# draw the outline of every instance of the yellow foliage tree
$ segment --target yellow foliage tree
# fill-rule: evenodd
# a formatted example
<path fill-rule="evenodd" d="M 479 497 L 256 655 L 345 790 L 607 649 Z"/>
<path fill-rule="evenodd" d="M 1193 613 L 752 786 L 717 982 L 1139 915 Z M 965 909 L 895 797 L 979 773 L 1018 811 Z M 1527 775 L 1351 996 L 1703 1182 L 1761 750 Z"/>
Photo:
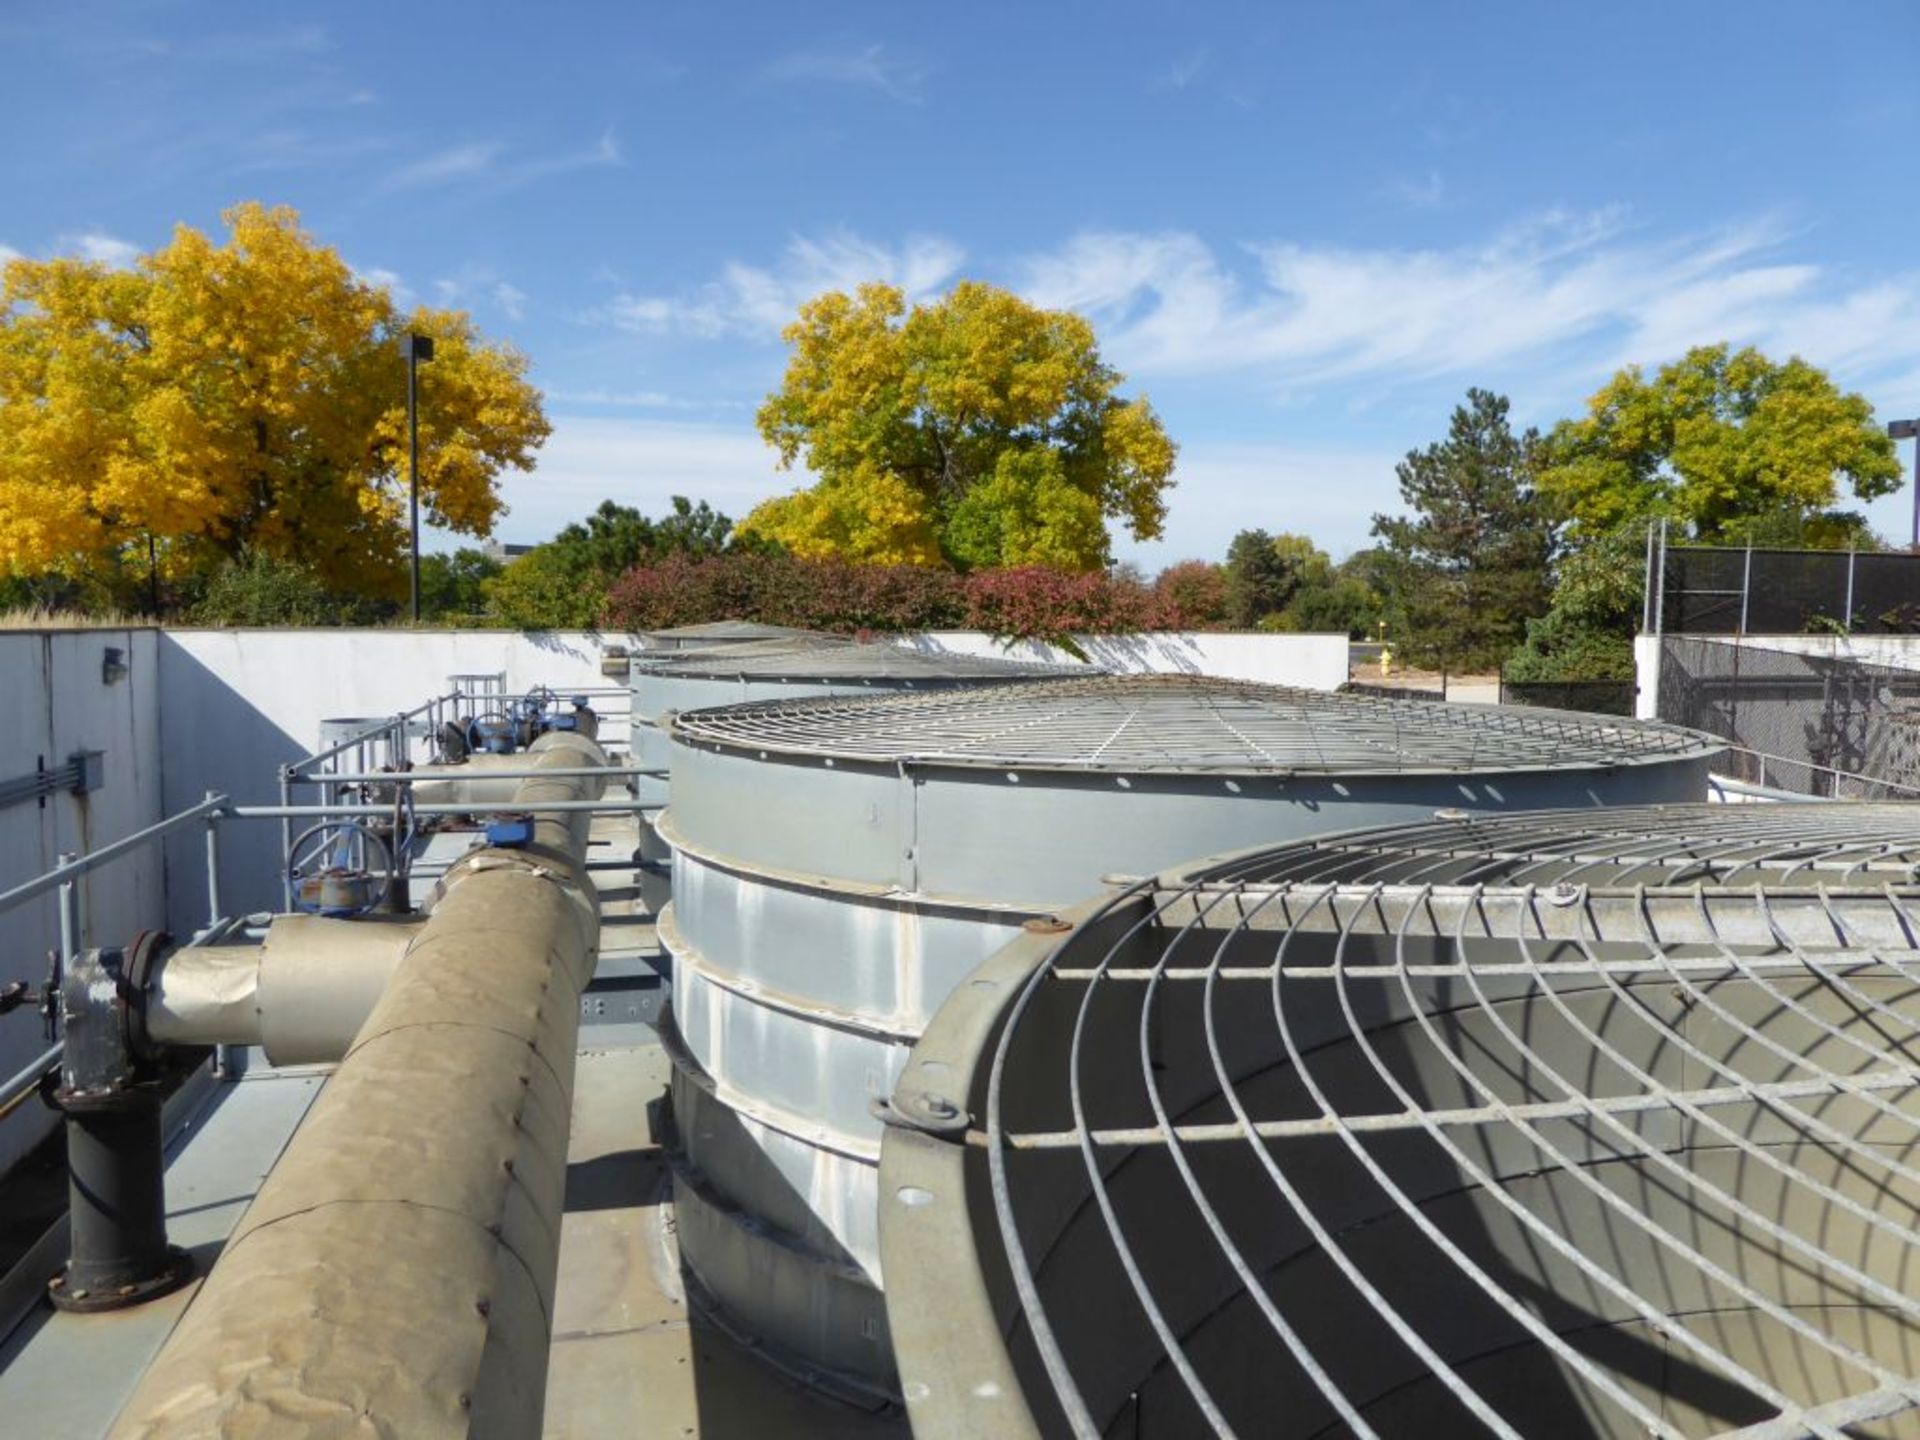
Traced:
<path fill-rule="evenodd" d="M 876 563 L 951 564 L 963 569 L 1032 563 L 1093 570 L 1109 560 L 1108 520 L 1120 520 L 1139 539 L 1160 534 L 1177 450 L 1146 400 L 1116 395 L 1124 377 L 1101 361 L 1091 325 L 1071 312 L 1043 310 L 997 287 L 964 281 L 938 302 L 908 308 L 901 290 L 881 283 L 815 297 L 783 335 L 793 350 L 783 383 L 758 411 L 758 426 L 786 469 L 802 459 L 818 482 L 757 507 L 742 524 L 743 532 L 777 541 L 799 555 Z"/>
<path fill-rule="evenodd" d="M 526 469 L 550 430 L 520 353 L 482 338 L 464 313 L 423 309 L 402 315 L 387 291 L 358 279 L 337 253 L 307 236 L 293 211 L 247 203 L 227 211 L 224 245 L 183 224 L 170 242 L 124 271 L 71 258 L 10 261 L 0 291 L 0 573 L 105 579 L 128 572 L 185 576 L 247 553 L 299 562 L 333 591 L 393 596 L 404 589 L 406 546 L 404 365 L 397 342 L 408 331 L 433 337 L 437 354 L 421 373 L 420 440 L 422 511 L 432 523 L 467 534 L 487 534 L 502 508 L 495 482 L 504 467 Z"/>

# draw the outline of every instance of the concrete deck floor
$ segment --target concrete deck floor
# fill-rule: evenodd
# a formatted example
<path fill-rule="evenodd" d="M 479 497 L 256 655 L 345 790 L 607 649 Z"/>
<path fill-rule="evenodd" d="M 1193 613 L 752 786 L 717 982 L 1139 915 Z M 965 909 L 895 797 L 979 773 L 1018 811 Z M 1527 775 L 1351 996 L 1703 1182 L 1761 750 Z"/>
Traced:
<path fill-rule="evenodd" d="M 670 1173 L 654 1128 L 666 1101 L 670 1062 L 649 1025 L 634 1020 L 600 1023 L 629 1014 L 652 1016 L 658 1006 L 613 1004 L 593 1012 L 580 1037 L 545 1422 L 547 1440 L 588 1440 L 630 1436 L 640 1440 L 784 1440 L 788 1437 L 904 1437 L 910 1433 L 903 1415 L 872 1415 L 801 1388 L 687 1303 L 673 1231 Z M 659 955 L 652 925 L 623 861 L 637 845 L 630 818 L 605 816 L 595 827 L 588 860 L 601 883 L 602 923 L 600 979 L 650 970 Z"/>
<path fill-rule="evenodd" d="M 656 1042 L 641 1040 L 616 1048 L 583 1050 L 579 1057 L 545 1426 L 547 1440 L 591 1440 L 611 1436 L 768 1440 L 805 1436 L 892 1437 L 910 1434 L 903 1416 L 870 1415 L 799 1387 L 686 1304 L 673 1237 L 668 1166 L 654 1138 L 653 1123 L 665 1095 L 670 1063 Z"/>

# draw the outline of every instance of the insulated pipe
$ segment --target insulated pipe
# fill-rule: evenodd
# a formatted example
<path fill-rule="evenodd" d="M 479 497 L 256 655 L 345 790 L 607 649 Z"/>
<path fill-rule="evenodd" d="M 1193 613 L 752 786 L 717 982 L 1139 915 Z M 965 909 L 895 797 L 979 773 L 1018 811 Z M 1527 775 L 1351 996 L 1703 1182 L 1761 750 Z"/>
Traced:
<path fill-rule="evenodd" d="M 350 920 L 303 914 L 275 916 L 263 944 L 195 947 L 172 951 L 153 967 L 147 978 L 142 1016 L 148 1042 L 177 1046 L 261 1045 L 274 1065 L 329 1063 L 341 1059 L 373 1010 L 406 949 L 422 927 L 418 920 L 370 917 Z"/>
<path fill-rule="evenodd" d="M 527 756 L 518 754 L 500 755 L 478 752 L 459 764 L 418 766 L 412 770 L 411 797 L 418 804 L 443 804 L 470 803 L 479 806 L 504 804 L 511 801 L 520 781 L 516 779 L 499 779 L 489 775 L 491 771 L 524 772 L 529 768 Z"/>
<path fill-rule="evenodd" d="M 540 811 L 540 803 L 598 797 L 605 782 L 587 777 L 523 781 L 512 803 L 534 815 L 533 840 L 522 849 L 476 849 L 446 873 L 428 919 L 400 961 L 383 995 L 116 1423 L 113 1437 L 396 1435 L 427 1437 L 534 1437 L 541 1428 L 581 992 L 593 969 L 598 937 L 597 901 L 583 866 L 588 815 Z M 581 736 L 540 738 L 532 750 L 542 769 L 577 766 L 601 751 Z"/>

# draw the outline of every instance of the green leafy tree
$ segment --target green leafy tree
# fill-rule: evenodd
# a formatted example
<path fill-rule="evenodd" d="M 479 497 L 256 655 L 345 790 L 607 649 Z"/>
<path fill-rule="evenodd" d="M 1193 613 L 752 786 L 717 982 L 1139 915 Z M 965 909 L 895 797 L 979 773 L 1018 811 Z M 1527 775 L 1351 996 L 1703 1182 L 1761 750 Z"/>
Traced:
<path fill-rule="evenodd" d="M 1447 439 L 1409 454 L 1396 468 L 1402 500 L 1410 513 L 1399 517 L 1375 516 L 1373 530 L 1387 552 L 1385 576 L 1395 610 L 1404 617 L 1405 631 L 1399 638 L 1405 658 L 1454 670 L 1496 665 L 1523 636 L 1527 619 L 1544 613 L 1549 600 L 1553 526 L 1534 485 L 1540 440 L 1532 429 L 1516 436 L 1509 425 L 1507 398 L 1477 388 L 1453 411 Z"/>
<path fill-rule="evenodd" d="M 259 551 L 250 551 L 204 576 L 196 576 L 172 597 L 189 622 L 211 626 L 334 626 L 377 624 L 391 620 L 400 611 L 395 602 L 327 589 L 310 566 Z"/>
<path fill-rule="evenodd" d="M 1280 615 L 1262 622 L 1262 628 L 1277 628 L 1306 633 L 1346 633 L 1352 639 L 1362 639 L 1382 624 L 1384 601 L 1373 583 L 1371 559 L 1366 551 L 1343 564 L 1313 576 L 1303 583 Z"/>
<path fill-rule="evenodd" d="M 1625 525 L 1592 537 L 1560 558 L 1552 605 L 1543 616 L 1528 620 L 1526 638 L 1502 668 L 1508 679 L 1534 682 L 1632 679 L 1634 672 L 1632 635 L 1640 619 L 1644 595 L 1644 532 L 1638 525 Z"/>
<path fill-rule="evenodd" d="M 1623 368 L 1589 403 L 1587 415 L 1557 425 L 1544 452 L 1538 485 L 1569 517 L 1575 544 L 1656 515 L 1677 522 L 1691 538 L 1714 542 L 1842 546 L 1856 542 L 1866 527 L 1860 516 L 1839 509 L 1843 489 L 1862 502 L 1896 491 L 1902 477 L 1893 446 L 1863 397 L 1841 391 L 1823 371 L 1795 357 L 1777 364 L 1756 350 L 1718 345 L 1695 348 L 1649 377 L 1638 367 Z"/>
<path fill-rule="evenodd" d="M 612 583 L 630 570 L 677 554 L 698 558 L 726 551 L 734 522 L 702 501 L 696 505 L 683 496 L 674 496 L 667 516 L 654 521 L 633 507 L 606 500 L 589 516 L 562 529 L 554 539 L 513 560 L 498 574 L 482 582 L 489 615 L 501 623 L 523 629 L 590 628 L 597 624 Z"/>
<path fill-rule="evenodd" d="M 902 290 L 878 283 L 816 297 L 783 334 L 793 350 L 783 381 L 758 412 L 759 429 L 786 468 L 802 460 L 818 482 L 755 508 L 741 527 L 804 558 L 981 568 L 1043 565 L 1075 570 L 1100 570 L 1110 560 L 1107 521 L 1122 521 L 1136 538 L 1153 539 L 1161 532 L 1176 450 L 1147 401 L 1118 395 L 1123 377 L 1101 359 L 1090 323 L 1072 312 L 1041 310 L 1004 289 L 963 281 L 937 302 L 908 307 Z"/>
<path fill-rule="evenodd" d="M 479 549 L 463 548 L 451 554 L 430 554 L 422 557 L 420 586 L 423 618 L 441 622 L 476 621 L 485 615 L 487 607 L 485 584 L 502 572 L 503 563 Z"/>

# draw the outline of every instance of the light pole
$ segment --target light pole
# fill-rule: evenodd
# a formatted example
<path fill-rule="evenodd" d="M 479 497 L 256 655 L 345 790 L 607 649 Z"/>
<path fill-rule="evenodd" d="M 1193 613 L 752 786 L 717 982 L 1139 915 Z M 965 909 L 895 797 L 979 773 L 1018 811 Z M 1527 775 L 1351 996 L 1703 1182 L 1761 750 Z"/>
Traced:
<path fill-rule="evenodd" d="M 1911 548 L 1920 553 L 1920 418 L 1889 422 L 1887 432 L 1892 440 L 1915 439 L 1915 463 L 1913 473 L 1914 495 L 1914 507 Z"/>
<path fill-rule="evenodd" d="M 434 350 L 432 338 L 409 333 L 402 338 L 401 349 L 407 363 L 407 399 L 409 446 L 410 521 L 410 592 L 412 621 L 417 625 L 421 617 L 420 602 L 419 456 L 418 452 L 417 387 L 418 365 L 433 360 Z"/>

